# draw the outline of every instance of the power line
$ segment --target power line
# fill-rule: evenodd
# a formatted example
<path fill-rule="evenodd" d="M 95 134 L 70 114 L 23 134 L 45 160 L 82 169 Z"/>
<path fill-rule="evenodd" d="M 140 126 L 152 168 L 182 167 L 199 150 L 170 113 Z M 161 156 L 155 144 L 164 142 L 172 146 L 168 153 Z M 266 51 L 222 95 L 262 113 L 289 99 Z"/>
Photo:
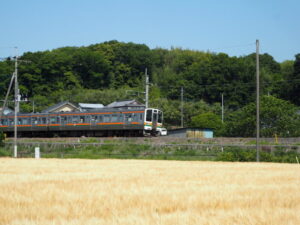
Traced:
<path fill-rule="evenodd" d="M 236 82 L 235 84 L 231 83 L 215 84 L 194 84 L 198 87 L 208 88 L 213 87 L 220 87 L 218 88 L 227 87 L 232 87 L 243 86 L 247 86 L 252 87 L 250 86 L 255 86 L 255 81 L 251 82 Z M 263 85 L 270 84 L 268 85 L 279 83 L 300 83 L 300 79 L 292 79 L 290 80 L 283 80 L 275 81 L 261 82 L 261 85 Z M 157 85 L 158 87 L 166 90 L 175 89 L 180 89 L 182 86 L 183 85 L 171 85 L 165 86 Z M 187 88 L 184 86 L 182 87 L 184 87 Z"/>

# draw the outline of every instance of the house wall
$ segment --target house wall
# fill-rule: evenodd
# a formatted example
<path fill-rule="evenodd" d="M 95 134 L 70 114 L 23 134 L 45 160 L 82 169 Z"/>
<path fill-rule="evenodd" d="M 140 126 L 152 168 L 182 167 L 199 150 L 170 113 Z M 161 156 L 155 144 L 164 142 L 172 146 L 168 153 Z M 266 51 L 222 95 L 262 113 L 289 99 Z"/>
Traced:
<path fill-rule="evenodd" d="M 213 138 L 213 131 L 208 129 L 204 129 L 190 128 L 182 128 L 184 129 L 169 130 L 168 132 L 168 136 L 174 137 L 185 138 Z"/>
<path fill-rule="evenodd" d="M 209 130 L 203 130 L 205 131 L 199 130 L 187 130 L 186 133 L 186 137 L 189 138 L 213 138 L 213 132 Z"/>

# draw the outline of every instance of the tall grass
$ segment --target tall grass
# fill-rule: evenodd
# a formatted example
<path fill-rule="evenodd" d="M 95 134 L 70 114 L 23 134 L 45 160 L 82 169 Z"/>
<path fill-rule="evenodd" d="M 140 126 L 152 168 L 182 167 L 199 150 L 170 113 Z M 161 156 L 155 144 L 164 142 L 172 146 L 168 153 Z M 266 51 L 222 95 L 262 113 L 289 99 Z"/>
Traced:
<path fill-rule="evenodd" d="M 157 145 L 133 143 L 129 142 L 121 144 L 114 142 L 110 143 L 86 144 L 82 145 L 66 144 L 59 145 L 48 143 L 40 145 L 41 155 L 42 158 L 72 158 L 95 159 L 106 159 L 110 158 L 117 159 L 154 159 L 177 160 L 188 160 L 233 161 L 252 162 L 256 161 L 256 150 L 253 148 L 247 148 L 227 146 L 223 148 L 217 146 L 175 145 Z M 290 150 L 285 147 L 276 146 L 272 151 L 269 147 L 260 151 L 260 160 L 266 162 L 274 162 L 297 163 L 297 158 L 300 159 L 300 153 L 297 147 L 292 147 Z M 18 149 L 18 156 L 22 158 L 34 157 L 34 147 L 31 145 L 19 144 Z M 0 146 L 0 156 L 12 156 L 13 146 L 8 144 L 3 147 Z"/>
<path fill-rule="evenodd" d="M 208 162 L 124 160 L 89 160 L 67 159 L 18 159 L 0 158 L 0 224 L 16 225 L 57 224 L 70 224 L 74 225 L 85 224 L 120 224 L 125 225 L 180 224 L 220 224 L 224 225 L 245 224 L 279 225 L 286 224 L 300 224 L 300 167 L 296 164 Z"/>

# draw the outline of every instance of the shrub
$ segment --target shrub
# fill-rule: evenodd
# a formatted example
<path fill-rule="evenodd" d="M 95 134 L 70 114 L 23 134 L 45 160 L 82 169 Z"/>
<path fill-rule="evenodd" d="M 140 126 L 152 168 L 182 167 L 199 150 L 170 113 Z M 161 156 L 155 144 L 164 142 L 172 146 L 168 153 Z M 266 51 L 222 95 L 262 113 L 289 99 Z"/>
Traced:
<path fill-rule="evenodd" d="M 0 157 L 6 157 L 10 156 L 10 153 L 4 149 L 2 148 L 0 148 Z"/>
<path fill-rule="evenodd" d="M 3 132 L 1 130 L 0 132 L 0 146 L 3 146 L 4 144 L 4 137 L 5 137 Z"/>
<path fill-rule="evenodd" d="M 256 150 L 252 149 L 247 150 L 235 147 L 231 147 L 229 148 L 225 148 L 224 152 L 219 153 L 217 156 L 217 160 L 220 161 L 231 161 L 248 162 L 252 162 L 256 161 Z M 299 155 L 296 150 L 286 151 L 282 149 L 280 149 L 273 152 L 273 153 L 262 151 L 260 151 L 260 161 L 265 162 L 277 162 L 292 163 L 296 163 L 296 155 L 299 159 L 300 155 Z"/>
<path fill-rule="evenodd" d="M 224 152 L 219 153 L 217 156 L 217 160 L 220 161 L 235 161 L 244 162 L 255 161 L 256 157 L 256 155 L 254 151 L 250 150 L 245 150 L 240 148 L 234 147 L 229 147 L 231 148 L 226 148 L 225 147 Z"/>

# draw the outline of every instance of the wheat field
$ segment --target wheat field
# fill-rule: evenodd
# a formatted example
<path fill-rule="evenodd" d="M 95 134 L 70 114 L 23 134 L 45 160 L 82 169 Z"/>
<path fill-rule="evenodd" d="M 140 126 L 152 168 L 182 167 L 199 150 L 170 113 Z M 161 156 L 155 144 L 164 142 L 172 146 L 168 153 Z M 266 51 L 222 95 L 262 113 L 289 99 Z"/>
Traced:
<path fill-rule="evenodd" d="M 210 224 L 223 225 L 244 224 L 277 225 L 300 224 L 300 166 L 296 164 L 203 162 L 177 161 L 127 160 L 91 160 L 69 159 L 20 159 L 0 158 L 0 224 L 28 225 L 69 224 L 75 225 L 88 224 L 106 225 L 121 224 L 147 225 L 162 224 L 172 225 L 191 224 Z"/>

